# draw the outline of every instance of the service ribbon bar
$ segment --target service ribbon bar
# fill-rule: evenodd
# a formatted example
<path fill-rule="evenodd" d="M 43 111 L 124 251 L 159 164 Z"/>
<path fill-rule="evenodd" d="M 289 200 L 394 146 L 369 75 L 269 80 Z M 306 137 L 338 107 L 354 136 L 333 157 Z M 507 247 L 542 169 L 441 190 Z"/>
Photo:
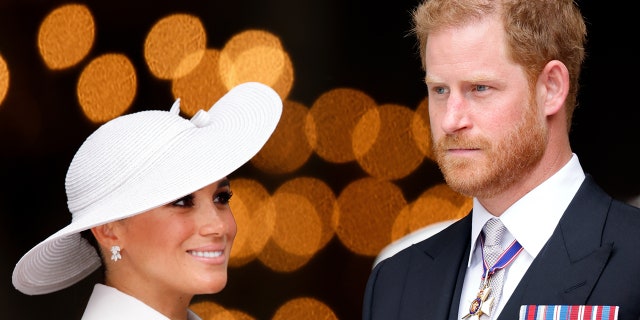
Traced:
<path fill-rule="evenodd" d="M 618 306 L 577 305 L 523 305 L 520 309 L 520 313 L 519 320 L 617 320 L 619 308 Z"/>

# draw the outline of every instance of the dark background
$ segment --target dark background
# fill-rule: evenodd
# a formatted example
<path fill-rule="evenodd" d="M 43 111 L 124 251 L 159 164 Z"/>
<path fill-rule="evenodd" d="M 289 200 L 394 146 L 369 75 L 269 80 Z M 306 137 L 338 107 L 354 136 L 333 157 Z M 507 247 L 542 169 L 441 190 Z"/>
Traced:
<path fill-rule="evenodd" d="M 130 112 L 146 106 L 164 106 L 173 101 L 169 82 L 151 78 L 143 59 L 142 48 L 147 31 L 156 21 L 172 13 L 189 13 L 200 18 L 205 25 L 209 47 L 221 48 L 233 35 L 248 29 L 263 29 L 279 37 L 293 64 L 296 79 L 288 98 L 309 106 L 323 93 L 339 87 L 355 88 L 367 93 L 380 104 L 395 103 L 415 108 L 426 93 L 414 38 L 407 36 L 410 26 L 410 11 L 418 1 L 273 0 L 269 1 L 163 1 L 110 0 L 78 2 L 89 6 L 96 23 L 96 41 L 90 53 L 91 57 L 110 52 L 123 52 L 132 60 L 138 71 L 138 92 Z M 0 1 L 0 53 L 10 69 L 9 91 L 0 108 L 0 284 L 4 288 L 0 297 L 0 319 L 78 319 L 89 295 L 95 275 L 73 287 L 46 296 L 26 296 L 15 290 L 11 283 L 11 270 L 22 254 L 69 222 L 64 185 L 64 176 L 71 158 L 81 143 L 96 127 L 83 118 L 75 96 L 75 85 L 83 64 L 55 72 L 47 69 L 36 50 L 37 29 L 47 13 L 68 1 Z M 637 101 L 638 86 L 635 80 L 640 71 L 634 40 L 638 30 L 630 3 L 623 6 L 597 1 L 579 1 L 587 20 L 589 32 L 588 55 L 581 83 L 580 105 L 576 111 L 571 139 L 583 167 L 614 197 L 626 201 L 640 194 L 640 174 L 638 168 L 638 121 L 640 113 Z M 360 319 L 361 298 L 373 258 L 351 254 L 335 238 L 303 268 L 291 274 L 276 274 L 256 262 L 230 272 L 230 284 L 222 293 L 208 298 L 227 307 L 248 311 L 259 319 L 269 319 L 279 304 L 296 296 L 314 296 L 328 304 L 340 319 Z M 417 177 L 405 192 L 416 194 L 425 189 Z"/>

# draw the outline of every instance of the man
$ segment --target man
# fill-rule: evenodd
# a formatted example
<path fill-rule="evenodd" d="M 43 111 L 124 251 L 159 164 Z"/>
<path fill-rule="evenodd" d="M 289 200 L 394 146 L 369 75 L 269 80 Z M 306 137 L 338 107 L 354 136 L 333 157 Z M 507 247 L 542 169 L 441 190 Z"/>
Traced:
<path fill-rule="evenodd" d="M 455 191 L 474 197 L 473 212 L 439 233 L 400 252 L 376 265 L 368 279 L 363 306 L 363 319 L 487 319 L 514 320 L 547 310 L 561 312 L 610 314 L 610 319 L 638 319 L 640 315 L 640 255 L 636 249 L 640 243 L 640 209 L 610 198 L 583 169 L 570 146 L 569 132 L 578 90 L 578 80 L 584 57 L 586 29 L 582 15 L 572 0 L 426 0 L 413 13 L 415 33 L 418 39 L 427 87 L 434 154 L 446 181 Z M 503 237 L 493 240 L 493 231 L 483 230 L 488 220 Z M 490 261 L 490 249 L 498 247 L 498 262 Z"/>

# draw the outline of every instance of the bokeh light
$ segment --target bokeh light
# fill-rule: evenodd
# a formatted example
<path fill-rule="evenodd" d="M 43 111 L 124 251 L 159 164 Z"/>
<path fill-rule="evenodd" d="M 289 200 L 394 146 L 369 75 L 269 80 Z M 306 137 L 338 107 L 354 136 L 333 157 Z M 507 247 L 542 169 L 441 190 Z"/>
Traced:
<path fill-rule="evenodd" d="M 444 220 L 459 219 L 470 212 L 472 208 L 472 198 L 462 195 L 454 191 L 447 184 L 437 184 L 423 192 L 421 195 L 401 212 L 393 224 L 391 235 L 391 240 L 394 241 L 405 235 L 417 230 L 425 226 Z"/>
<path fill-rule="evenodd" d="M 326 161 L 334 163 L 343 163 L 356 160 L 352 142 L 354 129 L 361 119 L 368 111 L 377 107 L 376 102 L 367 94 L 357 90 L 349 88 L 337 88 L 324 93 L 313 103 L 308 116 L 307 121 L 312 122 L 306 126 L 311 130 L 306 131 L 309 141 L 315 141 L 315 152 Z"/>
<path fill-rule="evenodd" d="M 276 206 L 277 217 L 275 229 L 271 239 L 281 248 L 285 251 L 298 256 L 306 256 L 310 257 L 318 251 L 322 230 L 322 225 L 321 220 L 312 203 L 304 196 L 296 193 L 282 192 L 276 192 L 273 196 L 273 200 Z"/>
<path fill-rule="evenodd" d="M 271 237 L 275 228 L 276 218 L 276 213 L 274 204 L 268 191 L 258 182 L 251 179 L 240 178 L 231 180 L 231 189 L 233 193 L 233 197 L 230 203 L 231 208 L 238 226 L 238 232 L 232 248 L 229 265 L 237 267 L 245 264 L 251 261 L 256 257 L 258 253 L 262 252 L 267 242 Z"/>
<path fill-rule="evenodd" d="M 338 319 L 332 310 L 324 303 L 316 299 L 308 297 L 301 297 L 290 300 L 279 308 L 278 309 L 272 319 L 273 320 L 287 320 L 294 319 L 317 320 L 334 320 Z"/>
<path fill-rule="evenodd" d="M 2 55 L 0 55 L 0 107 L 5 98 L 9 88 L 10 76 L 9 70 L 5 60 L 4 59 Z"/>
<path fill-rule="evenodd" d="M 415 142 L 419 149 L 424 155 L 426 157 L 433 160 L 431 135 L 430 126 L 430 120 L 428 112 L 428 97 L 426 97 L 421 100 L 415 111 L 411 124 L 411 128 L 412 136 L 415 140 Z"/>
<path fill-rule="evenodd" d="M 210 301 L 203 300 L 195 302 L 190 305 L 190 309 L 195 313 L 203 320 L 255 320 L 256 318 L 240 310 L 228 309 L 214 302 Z"/>
<path fill-rule="evenodd" d="M 401 189 L 396 185 L 388 181 L 369 177 L 352 182 L 338 195 L 338 202 L 340 213 L 336 232 L 342 243 L 349 249 L 355 253 L 367 256 L 376 256 L 382 248 L 391 242 L 391 227 L 399 213 L 407 204 Z"/>
<path fill-rule="evenodd" d="M 318 178 L 302 176 L 286 181 L 276 190 L 276 194 L 281 194 L 285 193 L 303 196 L 312 206 L 313 211 L 317 214 L 320 219 L 321 235 L 318 250 L 323 248 L 331 239 L 334 236 L 339 217 L 339 208 L 335 194 L 333 192 L 326 182 Z"/>
<path fill-rule="evenodd" d="M 370 175 L 381 179 L 394 180 L 404 178 L 413 172 L 422 162 L 424 156 L 416 144 L 411 130 L 410 130 L 414 112 L 404 106 L 387 104 L 368 111 L 362 118 L 355 128 L 353 138 L 354 152 L 359 165 Z"/>
<path fill-rule="evenodd" d="M 149 69 L 153 75 L 161 79 L 171 79 L 178 78 L 187 74 L 193 70 L 200 62 L 205 53 L 207 41 L 205 28 L 199 18 L 188 14 L 174 14 L 159 20 L 151 29 L 147 35 L 144 45 L 144 54 L 145 60 Z"/>
<path fill-rule="evenodd" d="M 221 81 L 219 70 L 219 63 L 220 51 L 215 49 L 207 49 L 201 59 L 199 64 L 190 72 L 184 76 L 177 78 L 172 81 L 172 87 L 173 97 L 181 99 L 181 111 L 190 116 L 194 115 L 199 110 L 207 110 L 229 90 Z"/>
<path fill-rule="evenodd" d="M 310 142 L 306 139 L 305 128 L 305 122 L 308 112 L 308 108 L 299 103 L 285 99 L 283 102 L 283 110 L 281 118 L 276 129 L 266 144 L 251 161 L 254 166 L 264 172 L 272 174 L 281 174 L 293 172 L 303 166 L 307 161 L 313 152 L 313 148 Z"/>
<path fill-rule="evenodd" d="M 247 30 L 234 36 L 227 42 L 222 50 L 220 58 L 220 69 L 222 80 L 229 89 L 243 82 L 256 81 L 269 85 L 278 93 L 283 100 L 287 98 L 293 85 L 294 77 L 293 66 L 289 56 L 284 49 L 278 37 L 266 31 L 260 30 Z"/>
<path fill-rule="evenodd" d="M 96 123 L 102 123 L 121 115 L 130 107 L 137 90 L 137 78 L 135 69 L 133 65 L 127 57 L 121 54 L 105 54 L 90 62 L 84 69 L 81 74 L 77 86 L 77 94 L 80 105 L 88 119 Z"/>
<path fill-rule="evenodd" d="M 278 190 L 273 197 L 273 201 L 276 207 L 277 217 L 274 232 L 270 241 L 268 250 L 264 250 L 259 256 L 261 262 L 275 271 L 284 272 L 290 272 L 296 270 L 307 262 L 318 250 L 320 246 L 323 225 L 319 216 L 310 200 L 301 194 Z"/>
<path fill-rule="evenodd" d="M 87 6 L 79 4 L 68 4 L 60 7 L 50 12 L 44 19 L 39 28 L 37 41 L 40 54 L 46 65 L 51 69 L 55 70 L 67 68 L 73 66 L 83 59 L 89 52 L 93 45 L 95 37 L 95 25 L 93 17 Z"/>
<path fill-rule="evenodd" d="M 320 179 L 308 177 L 300 177 L 286 182 L 277 189 L 273 198 L 278 214 L 276 226 L 272 240 L 259 255 L 259 259 L 265 265 L 278 272 L 292 272 L 303 266 L 320 250 L 327 244 L 334 234 L 334 229 L 337 224 L 338 208 L 335 196 L 330 188 Z"/>

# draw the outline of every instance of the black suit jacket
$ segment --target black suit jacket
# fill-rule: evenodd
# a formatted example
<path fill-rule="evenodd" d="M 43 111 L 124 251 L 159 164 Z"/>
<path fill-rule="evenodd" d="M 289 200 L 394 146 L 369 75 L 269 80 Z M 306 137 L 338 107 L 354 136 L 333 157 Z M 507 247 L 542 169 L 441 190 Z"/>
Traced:
<path fill-rule="evenodd" d="M 640 315 L 640 209 L 613 199 L 597 186 L 591 176 L 588 175 L 562 217 L 552 235 L 521 280 L 499 316 L 498 320 L 518 320 L 520 305 L 615 305 L 620 307 L 618 320 L 639 319 Z M 405 249 L 376 265 L 369 276 L 363 302 L 363 320 L 411 319 L 448 320 L 458 319 L 459 302 L 470 250 L 472 215 L 470 214 L 437 234 Z"/>

